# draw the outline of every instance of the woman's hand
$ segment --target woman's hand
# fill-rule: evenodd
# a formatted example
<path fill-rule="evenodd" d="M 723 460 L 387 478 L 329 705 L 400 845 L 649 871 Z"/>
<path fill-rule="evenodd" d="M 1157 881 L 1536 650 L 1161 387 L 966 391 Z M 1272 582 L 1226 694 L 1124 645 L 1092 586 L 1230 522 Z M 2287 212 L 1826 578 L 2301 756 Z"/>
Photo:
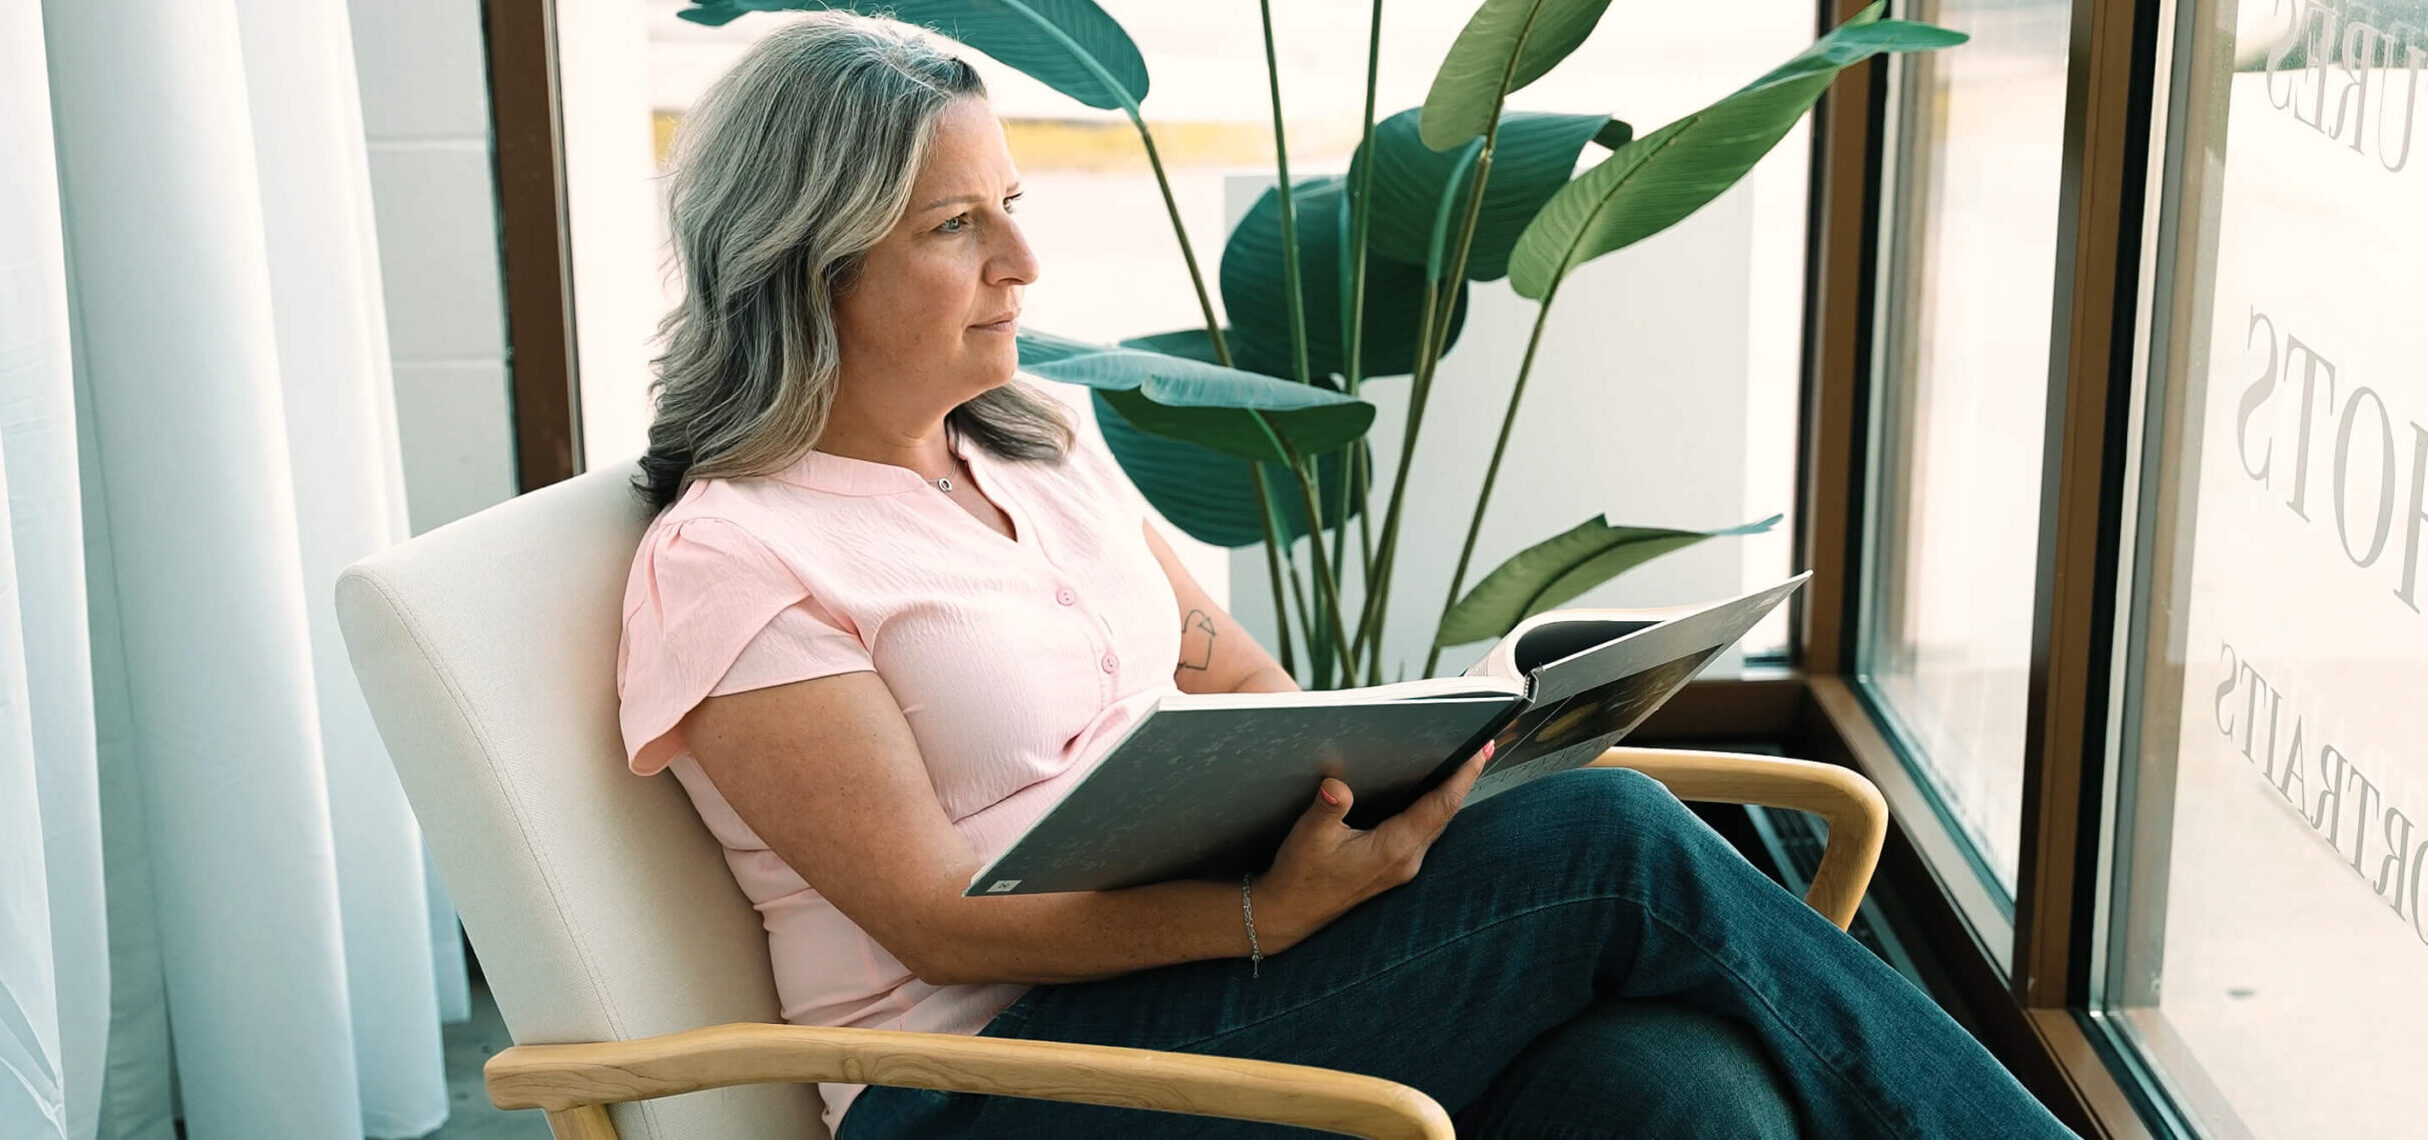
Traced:
<path fill-rule="evenodd" d="M 1343 824 L 1353 802 L 1352 790 L 1341 780 L 1329 777 L 1320 782 L 1316 800 L 1299 819 L 1266 873 L 1255 879 L 1254 896 L 1260 923 L 1260 943 L 1271 953 L 1280 953 L 1360 903 L 1414 878 L 1426 853 L 1458 810 L 1494 750 L 1489 743 L 1435 788 L 1400 813 L 1369 830 L 1359 831 Z"/>

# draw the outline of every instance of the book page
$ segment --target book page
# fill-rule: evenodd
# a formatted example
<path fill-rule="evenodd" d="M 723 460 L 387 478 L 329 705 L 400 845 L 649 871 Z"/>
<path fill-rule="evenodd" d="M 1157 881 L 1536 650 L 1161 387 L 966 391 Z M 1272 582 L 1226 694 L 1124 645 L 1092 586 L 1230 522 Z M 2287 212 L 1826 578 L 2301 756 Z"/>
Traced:
<path fill-rule="evenodd" d="M 1727 646 L 1721 644 L 1624 676 L 1550 704 L 1530 709 L 1495 738 L 1495 758 L 1478 782 L 1473 798 L 1479 798 L 1544 774 L 1585 763 L 1634 728 Z"/>

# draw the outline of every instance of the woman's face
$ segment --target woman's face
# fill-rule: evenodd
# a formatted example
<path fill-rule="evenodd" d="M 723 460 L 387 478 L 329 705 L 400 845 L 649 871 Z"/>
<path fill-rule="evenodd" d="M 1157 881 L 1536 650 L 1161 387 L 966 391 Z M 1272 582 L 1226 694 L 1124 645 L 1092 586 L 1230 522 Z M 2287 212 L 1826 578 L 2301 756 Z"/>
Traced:
<path fill-rule="evenodd" d="M 955 404 L 1011 380 L 1017 362 L 1016 331 L 1024 287 L 1037 278 L 1038 263 L 1010 213 L 1020 185 L 999 123 L 984 98 L 956 98 L 941 114 L 903 218 L 868 253 L 858 275 L 836 302 L 841 355 L 846 383 L 856 376 L 877 382 L 885 392 L 931 394 Z"/>

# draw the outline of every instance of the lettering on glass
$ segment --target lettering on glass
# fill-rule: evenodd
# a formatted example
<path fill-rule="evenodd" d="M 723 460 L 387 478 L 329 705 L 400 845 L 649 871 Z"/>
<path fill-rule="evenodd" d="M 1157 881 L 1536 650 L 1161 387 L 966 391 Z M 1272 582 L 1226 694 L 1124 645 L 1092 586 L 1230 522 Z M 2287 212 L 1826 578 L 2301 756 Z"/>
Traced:
<path fill-rule="evenodd" d="M 2408 164 L 2428 66 L 2428 5 L 2412 3 L 2373 4 L 2360 0 L 2274 0 L 2270 15 L 2284 31 L 2268 49 L 2263 64 L 2270 103 L 2322 136 L 2375 159 L 2387 172 L 2400 172 Z"/>
<path fill-rule="evenodd" d="M 2419 419 L 2428 409 L 2397 409 L 2365 377 L 2343 375 L 2324 348 L 2304 340 L 2253 306 L 2246 327 L 2246 349 L 2255 359 L 2255 372 L 2238 397 L 2234 439 L 2242 471 L 2253 482 L 2275 494 L 2294 516 L 2340 546 L 2344 559 L 2357 569 L 2390 578 L 2392 594 L 2414 613 L 2419 613 L 2423 543 L 2428 540 L 2428 430 Z M 2264 411 L 2285 401 L 2297 401 L 2291 413 Z M 2281 440 L 2270 428 L 2293 430 Z"/>
<path fill-rule="evenodd" d="M 2422 916 L 2424 868 L 2428 861 L 2428 814 L 2417 818 L 2388 800 L 2383 790 L 2346 751 L 2321 736 L 2305 736 L 2304 718 L 2290 697 L 2229 643 L 2221 643 L 2222 679 L 2215 688 L 2214 720 L 2218 729 L 2312 832 L 2340 855 L 2349 847 L 2349 868 L 2424 943 L 2428 943 L 2428 919 Z"/>

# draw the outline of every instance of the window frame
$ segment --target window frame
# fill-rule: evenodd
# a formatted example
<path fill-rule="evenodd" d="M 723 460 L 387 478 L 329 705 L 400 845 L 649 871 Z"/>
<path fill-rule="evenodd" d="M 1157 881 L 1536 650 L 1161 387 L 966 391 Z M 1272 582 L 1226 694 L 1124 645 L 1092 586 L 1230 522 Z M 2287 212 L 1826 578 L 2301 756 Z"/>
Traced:
<path fill-rule="evenodd" d="M 584 467 L 566 172 L 555 0 L 481 0 L 504 297 L 509 391 L 518 492 L 528 492 L 582 473 Z"/>
<path fill-rule="evenodd" d="M 2147 274 L 2143 250 L 2153 157 L 2155 74 L 2165 13 L 2159 0 L 2074 0 L 2069 28 L 2061 194 L 2027 704 L 2023 819 L 2012 925 L 2000 925 L 1968 852 L 1911 774 L 1853 676 L 1865 597 L 1861 589 L 1881 229 L 1888 142 L 1889 67 L 1848 73 L 1824 104 L 1817 159 L 1816 275 L 1829 283 L 1813 296 L 1805 476 L 1806 566 L 1841 568 L 1844 583 L 1810 605 L 1800 655 L 1816 716 L 1805 725 L 1801 755 L 1839 759 L 1870 776 L 1890 803 L 1896 832 L 1882 867 L 1882 882 L 1906 901 L 1993 1046 L 2024 1081 L 2088 1136 L 2141 1137 L 2176 1133 L 2143 1068 L 2087 1013 L 2092 969 L 2105 953 L 2096 909 L 2102 898 L 2116 664 L 2124 507 L 2134 486 L 2136 357 Z M 1848 0 L 1835 5 L 1840 19 L 1863 7 Z"/>

